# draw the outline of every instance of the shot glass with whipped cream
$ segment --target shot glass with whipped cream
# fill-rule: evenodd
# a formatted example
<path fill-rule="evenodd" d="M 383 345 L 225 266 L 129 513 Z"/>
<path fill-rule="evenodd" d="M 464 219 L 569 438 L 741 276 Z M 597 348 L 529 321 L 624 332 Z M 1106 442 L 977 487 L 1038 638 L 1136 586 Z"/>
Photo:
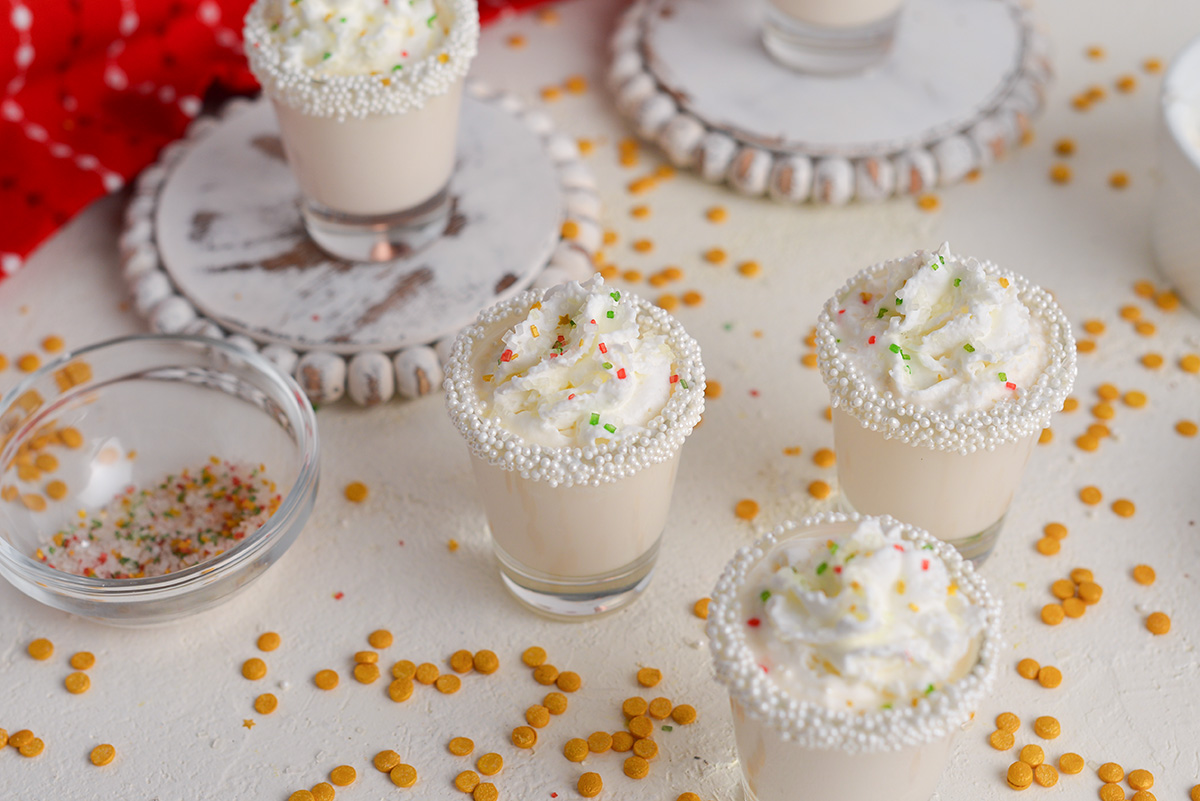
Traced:
<path fill-rule="evenodd" d="M 869 514 L 887 514 L 921 527 L 958 547 L 965 558 L 982 561 L 992 550 L 1035 443 L 1072 388 L 1076 374 L 1075 345 L 1067 317 L 1047 292 L 991 263 L 952 254 L 944 243 L 937 252 L 922 251 L 871 267 L 854 276 L 825 305 L 817 323 L 818 364 L 830 393 L 841 500 L 846 508 Z"/>
<path fill-rule="evenodd" d="M 791 801 L 798 797 L 858 801 L 927 801 L 935 790 L 951 751 L 955 733 L 965 726 L 994 683 L 1001 647 L 999 628 L 1000 608 L 981 578 L 953 547 L 914 527 L 891 519 L 833 512 L 783 524 L 751 546 L 741 548 L 726 567 L 712 595 L 707 629 L 718 680 L 729 690 L 738 757 L 747 801 Z"/>
<path fill-rule="evenodd" d="M 823 75 L 837 75 L 860 72 L 882 61 L 890 51 L 905 0 L 768 0 L 762 32 L 763 44 L 770 55 L 779 63 L 802 72 Z"/>
<path fill-rule="evenodd" d="M 474 474 L 504 583 L 520 601 L 545 615 L 567 618 L 601 614 L 631 603 L 649 584 L 668 515 L 681 449 L 703 412 L 705 376 L 698 345 L 671 315 L 637 296 L 611 288 L 598 274 L 584 284 L 569 282 L 544 290 L 532 290 L 489 309 L 457 337 L 446 370 L 447 411 L 472 450 Z"/>
<path fill-rule="evenodd" d="M 285 154 L 301 190 L 301 214 L 309 236 L 330 255 L 352 261 L 385 261 L 411 252 L 441 235 L 450 216 L 449 183 L 454 169 L 463 80 L 477 47 L 480 23 L 475 0 L 303 0 L 256 0 L 246 16 L 244 36 L 249 65 L 276 109 Z"/>

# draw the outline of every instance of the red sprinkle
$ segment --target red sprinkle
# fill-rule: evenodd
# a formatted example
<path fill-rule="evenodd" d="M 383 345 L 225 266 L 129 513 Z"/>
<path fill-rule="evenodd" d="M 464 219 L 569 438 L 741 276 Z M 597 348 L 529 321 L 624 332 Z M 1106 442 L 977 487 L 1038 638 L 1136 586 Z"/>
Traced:
<path fill-rule="evenodd" d="M 842 566 L 836 566 L 832 569 L 834 569 L 835 574 L 841 574 L 842 572 Z"/>
<path fill-rule="evenodd" d="M 506 349 L 501 356 L 501 362 L 507 362 L 511 361 L 513 354 L 511 349 Z"/>
<path fill-rule="evenodd" d="M 1006 388 L 1010 390 L 1014 390 L 1017 388 L 1015 383 L 1011 382 L 1006 382 Z"/>
<path fill-rule="evenodd" d="M 752 618 L 747 621 L 747 625 L 753 628 L 758 628 L 761 624 L 760 619 L 756 618 Z"/>
<path fill-rule="evenodd" d="M 590 322 L 592 324 L 596 324 L 596 320 L 595 319 L 591 319 Z"/>
<path fill-rule="evenodd" d="M 868 340 L 868 344 L 872 345 L 876 343 L 876 336 L 872 335 Z"/>
<path fill-rule="evenodd" d="M 344 593 L 340 591 L 333 595 L 334 600 L 340 600 L 344 598 Z"/>
<path fill-rule="evenodd" d="M 923 571 L 927 571 L 929 569 L 930 563 L 928 559 L 924 559 L 926 560 L 922 560 L 922 569 Z"/>
<path fill-rule="evenodd" d="M 761 664 L 759 665 L 765 674 L 770 672 L 769 671 L 766 665 Z"/>
<path fill-rule="evenodd" d="M 893 546 L 897 551 L 904 552 L 904 548 L 903 546 L 898 544 L 894 544 L 894 546 Z"/>
<path fill-rule="evenodd" d="M 599 349 L 602 354 L 606 354 L 607 353 L 607 349 L 606 344 L 602 342 L 602 343 L 599 344 Z"/>
<path fill-rule="evenodd" d="M 670 383 L 673 384 L 678 382 L 680 377 L 676 374 L 675 374 L 670 377 Z"/>
<path fill-rule="evenodd" d="M 839 316 L 841 314 L 844 314 L 846 310 L 844 309 L 840 309 L 838 312 Z"/>
<path fill-rule="evenodd" d="M 759 390 L 755 389 L 750 389 L 748 394 L 752 397 L 759 397 Z"/>
<path fill-rule="evenodd" d="M 617 372 L 617 379 L 624 379 L 626 376 L 626 372 L 624 368 L 620 368 Z"/>
<path fill-rule="evenodd" d="M 573 394 L 571 394 L 568 396 L 568 400 L 572 400 L 577 395 Z"/>

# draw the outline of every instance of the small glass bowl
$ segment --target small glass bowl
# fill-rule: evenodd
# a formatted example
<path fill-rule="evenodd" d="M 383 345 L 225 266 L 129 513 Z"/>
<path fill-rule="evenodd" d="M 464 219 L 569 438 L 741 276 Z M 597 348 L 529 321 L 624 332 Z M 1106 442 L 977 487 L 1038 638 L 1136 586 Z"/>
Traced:
<path fill-rule="evenodd" d="M 190 336 L 133 336 L 103 342 L 69 353 L 30 375 L 0 400 L 0 574 L 23 593 L 49 606 L 115 626 L 138 627 L 162 624 L 214 607 L 244 588 L 282 556 L 306 523 L 315 501 L 319 476 L 319 446 L 314 412 L 299 386 L 264 357 L 216 340 Z M 127 487 L 146 487 L 169 475 L 205 464 L 211 457 L 263 466 L 283 500 L 268 520 L 234 547 L 197 565 L 161 576 L 129 579 L 105 579 L 76 575 L 49 567 L 33 555 L 58 532 L 78 520 L 79 510 L 100 510 Z M 50 454 L 57 463 L 52 472 L 19 477 L 18 453 Z M 46 490 L 53 479 L 67 486 L 66 496 L 55 501 Z M 82 433 L 82 444 L 57 434 L 67 427 Z"/>

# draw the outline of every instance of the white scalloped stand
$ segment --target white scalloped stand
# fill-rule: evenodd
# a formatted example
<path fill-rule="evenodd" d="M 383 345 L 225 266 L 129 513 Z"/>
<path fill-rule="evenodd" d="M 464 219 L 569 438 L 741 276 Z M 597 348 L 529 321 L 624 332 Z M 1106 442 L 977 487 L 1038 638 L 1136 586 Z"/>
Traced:
<path fill-rule="evenodd" d="M 1052 71 L 1045 41 L 1033 30 L 1028 14 L 1009 0 L 908 0 L 892 51 L 882 64 L 860 75 L 830 78 L 801 74 L 775 63 L 762 47 L 759 34 L 764 3 L 723 0 L 637 0 L 624 15 L 612 40 L 613 60 L 608 77 L 619 111 L 632 121 L 639 135 L 658 144 L 675 165 L 694 170 L 711 182 L 727 181 L 739 192 L 789 202 L 847 203 L 851 200 L 879 201 L 895 194 L 915 194 L 957 182 L 973 170 L 987 167 L 1025 139 L 1034 115 L 1040 110 Z"/>
<path fill-rule="evenodd" d="M 593 271 L 593 256 L 601 244 L 600 205 L 592 177 L 571 138 L 554 132 L 549 118 L 508 94 L 495 94 L 473 82 L 464 101 L 455 174 L 450 184 L 454 210 L 443 236 L 416 252 L 383 264 L 354 264 L 326 256 L 305 234 L 298 211 L 299 190 L 283 156 L 274 113 L 267 101 L 232 100 L 218 117 L 196 120 L 185 139 L 166 148 L 157 164 L 142 172 L 120 242 L 124 271 L 136 307 L 156 331 L 197 333 L 223 338 L 260 351 L 295 376 L 315 403 L 332 402 L 347 393 L 362 406 L 426 394 L 441 388 L 442 365 L 454 336 L 484 309 L 531 286 L 586 279 Z M 568 242 L 560 236 L 565 220 L 573 220 L 578 233 Z"/>

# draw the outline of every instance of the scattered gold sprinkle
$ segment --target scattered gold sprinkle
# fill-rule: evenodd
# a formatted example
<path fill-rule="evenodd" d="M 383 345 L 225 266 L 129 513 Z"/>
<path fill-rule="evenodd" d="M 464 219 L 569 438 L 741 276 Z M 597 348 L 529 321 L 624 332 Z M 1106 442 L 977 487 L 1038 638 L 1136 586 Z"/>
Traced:
<path fill-rule="evenodd" d="M 1041 611 L 1041 618 L 1043 622 L 1049 625 L 1057 625 L 1061 623 L 1065 615 L 1064 611 L 1061 605 L 1057 604 L 1046 604 Z"/>
<path fill-rule="evenodd" d="M 940 205 L 940 199 L 936 194 L 930 193 L 922 193 L 916 196 L 915 202 L 918 209 L 929 212 L 937 210 Z"/>
<path fill-rule="evenodd" d="M 758 261 L 751 260 L 740 262 L 737 267 L 737 271 L 742 275 L 746 277 L 755 277 L 761 274 L 762 268 Z"/>
<path fill-rule="evenodd" d="M 1036 544 L 1037 551 L 1043 555 L 1049 556 L 1056 555 L 1062 549 L 1059 540 L 1048 537 L 1042 537 Z"/>
<path fill-rule="evenodd" d="M 1172 290 L 1165 290 L 1154 296 L 1154 304 L 1164 311 L 1173 311 L 1177 309 L 1181 302 L 1178 295 Z"/>
<path fill-rule="evenodd" d="M 537 740 L 537 735 L 536 730 L 528 726 L 520 726 L 513 729 L 512 736 L 512 741 L 515 746 L 519 748 L 526 749 L 532 748 Z"/>
<path fill-rule="evenodd" d="M 1033 772 L 1031 767 L 1023 761 L 1019 761 L 1011 764 L 1007 771 L 1006 780 L 1011 789 L 1022 790 L 1030 786 L 1033 780 Z"/>
<path fill-rule="evenodd" d="M 695 290 L 689 290 L 683 293 L 682 298 L 684 305 L 691 306 L 696 306 L 702 304 L 704 299 L 702 294 Z"/>
<path fill-rule="evenodd" d="M 260 714 L 267 715 L 272 713 L 278 708 L 278 700 L 276 696 L 270 693 L 265 693 L 256 698 L 253 705 L 256 712 Z"/>
<path fill-rule="evenodd" d="M 723 391 L 723 388 L 720 382 L 713 380 L 707 380 L 705 388 L 705 397 L 708 399 L 716 399 L 720 397 Z"/>
<path fill-rule="evenodd" d="M 1049 176 L 1052 181 L 1059 184 L 1065 184 L 1069 182 L 1072 176 L 1070 168 L 1067 165 L 1059 163 L 1052 166 L 1049 172 Z"/>
<path fill-rule="evenodd" d="M 1152 634 L 1159 635 L 1164 635 L 1170 631 L 1171 621 L 1167 614 L 1160 612 L 1154 612 L 1147 617 L 1145 623 L 1146 627 Z"/>
<path fill-rule="evenodd" d="M 110 744 L 101 744 L 92 749 L 90 756 L 91 763 L 96 766 L 105 766 L 111 763 L 115 757 L 115 748 Z"/>
<path fill-rule="evenodd" d="M 697 600 L 693 607 L 693 614 L 700 619 L 707 619 L 708 617 L 709 606 L 711 599 L 707 597 Z"/>
<path fill-rule="evenodd" d="M 813 497 L 822 500 L 829 497 L 832 491 L 830 485 L 824 481 L 820 480 L 816 480 L 809 484 L 808 489 L 809 494 Z"/>
<path fill-rule="evenodd" d="M 543 101 L 548 102 L 555 102 L 561 99 L 561 90 L 555 86 L 548 86 L 542 88 L 540 91 L 540 95 Z"/>
<path fill-rule="evenodd" d="M 1127 74 L 1121 76 L 1115 81 L 1114 86 L 1119 92 L 1126 93 L 1131 93 L 1137 88 L 1137 80 L 1133 75 Z"/>
<path fill-rule="evenodd" d="M 36 354 L 30 353 L 21 355 L 17 360 L 16 364 L 19 370 L 23 372 L 30 373 L 38 369 L 41 363 L 40 359 Z"/>
<path fill-rule="evenodd" d="M 1128 173 L 1121 171 L 1114 171 L 1109 176 L 1108 182 L 1111 188 L 1118 189 L 1123 189 L 1127 187 L 1130 179 Z"/>
<path fill-rule="evenodd" d="M 1060 670 L 1053 666 L 1042 666 L 1038 672 L 1037 680 L 1040 685 L 1048 689 L 1054 689 L 1061 685 L 1062 679 L 1062 674 Z"/>
<path fill-rule="evenodd" d="M 266 632 L 259 636 L 256 642 L 258 649 L 264 652 L 270 652 L 275 650 L 281 645 L 281 638 L 279 634 L 275 632 Z"/>
<path fill-rule="evenodd" d="M 1161 60 L 1157 58 L 1149 58 L 1143 61 L 1142 66 L 1143 70 L 1148 73 L 1153 74 L 1161 72 L 1163 65 Z"/>
<path fill-rule="evenodd" d="M 1088 47 L 1085 51 L 1086 57 L 1092 60 L 1100 60 L 1104 59 L 1106 54 L 1104 49 L 1102 47 L 1093 45 Z"/>
<path fill-rule="evenodd" d="M 49 639 L 43 638 L 38 638 L 33 640 L 28 644 L 27 649 L 28 654 L 35 660 L 43 661 L 47 660 L 53 655 L 54 649 L 53 643 Z"/>
<path fill-rule="evenodd" d="M 466 770 L 459 773 L 454 780 L 454 786 L 460 791 L 464 793 L 472 793 L 480 782 L 480 776 L 474 771 Z"/>
<path fill-rule="evenodd" d="M 1068 752 L 1061 755 L 1059 761 L 1059 769 L 1064 773 L 1075 775 L 1081 772 L 1085 766 L 1085 761 L 1079 754 Z"/>
<path fill-rule="evenodd" d="M 1150 585 L 1154 583 L 1156 579 L 1156 574 L 1153 568 L 1145 564 L 1141 564 L 1134 567 L 1132 571 L 1132 577 L 1138 583 L 1144 585 Z"/>
<path fill-rule="evenodd" d="M 1073 139 L 1065 138 L 1058 140 L 1055 144 L 1054 149 L 1057 154 L 1064 157 L 1067 157 L 1074 154 L 1076 150 L 1076 145 Z"/>
<path fill-rule="evenodd" d="M 759 514 L 759 504 L 752 499 L 741 499 L 735 506 L 735 516 L 743 520 L 752 520 Z"/>
<path fill-rule="evenodd" d="M 1196 436 L 1198 429 L 1197 425 L 1195 422 L 1187 420 L 1182 420 L 1176 423 L 1175 428 L 1176 432 L 1183 436 L 1188 437 Z"/>
<path fill-rule="evenodd" d="M 588 756 L 589 750 L 587 741 L 580 738 L 572 738 L 564 744 L 563 752 L 566 759 L 572 762 L 581 762 Z"/>
<path fill-rule="evenodd" d="M 718 206 L 707 208 L 705 215 L 707 220 L 714 223 L 721 223 L 726 221 L 728 217 L 728 212 L 724 207 Z"/>
<path fill-rule="evenodd" d="M 581 796 L 591 798 L 599 795 L 603 787 L 603 782 L 601 777 L 598 773 L 592 772 L 582 773 L 577 782 L 577 789 Z"/>
<path fill-rule="evenodd" d="M 68 692 L 72 694 L 81 694 L 87 692 L 90 687 L 90 680 L 86 673 L 80 672 L 73 672 L 66 677 L 64 681 L 64 685 Z"/>
<path fill-rule="evenodd" d="M 660 296 L 657 300 L 657 305 L 661 308 L 669 312 L 673 311 L 679 307 L 679 300 L 677 296 L 668 293 Z"/>
<path fill-rule="evenodd" d="M 267 667 L 265 663 L 262 659 L 255 657 L 246 660 L 243 664 L 241 671 L 243 676 L 249 680 L 259 680 L 267 675 Z"/>
<path fill-rule="evenodd" d="M 389 773 L 391 781 L 397 786 L 404 788 L 410 788 L 416 784 L 418 777 L 417 771 L 413 766 L 401 763 L 395 766 Z"/>
<path fill-rule="evenodd" d="M 1181 357 L 1178 364 L 1183 371 L 1194 374 L 1200 373 L 1200 354 L 1189 353 Z"/>
<path fill-rule="evenodd" d="M 349 786 L 355 782 L 357 778 L 357 774 L 356 769 L 348 765 L 341 765 L 332 769 L 329 776 L 330 782 L 334 785 L 342 787 Z"/>
<path fill-rule="evenodd" d="M 1102 498 L 1102 493 L 1096 486 L 1086 486 L 1080 490 L 1079 497 L 1086 504 L 1091 505 L 1095 505 L 1101 502 Z"/>
<path fill-rule="evenodd" d="M 712 264 L 721 264 L 726 260 L 727 256 L 726 252 L 720 248 L 712 248 L 704 252 L 703 256 L 704 260 Z"/>
<path fill-rule="evenodd" d="M 663 677 L 661 670 L 656 668 L 644 667 L 637 671 L 636 680 L 641 686 L 649 688 L 653 687 L 660 683 Z M 643 714 L 645 710 L 641 712 L 636 712 L 637 715 Z"/>
<path fill-rule="evenodd" d="M 1061 735 L 1061 727 L 1059 721 L 1055 718 L 1051 716 L 1039 716 L 1034 723 L 1034 729 L 1036 734 L 1043 739 L 1054 739 Z"/>
<path fill-rule="evenodd" d="M 520 49 L 526 47 L 527 41 L 525 37 L 519 34 L 515 34 L 508 37 L 506 41 L 508 47 L 515 49 Z"/>
<path fill-rule="evenodd" d="M 1114 783 L 1122 781 L 1125 775 L 1124 770 L 1118 763 L 1113 762 L 1109 762 L 1101 765 L 1097 770 L 1097 776 L 1103 781 L 1109 783 Z"/>
<path fill-rule="evenodd" d="M 575 94 L 581 94 L 587 91 L 588 85 L 587 79 L 580 75 L 574 75 L 567 78 L 564 85 L 565 89 L 570 93 Z"/>
<path fill-rule="evenodd" d="M 352 502 L 357 503 L 365 501 L 369 493 L 367 486 L 362 481 L 355 481 L 346 485 L 344 492 L 346 499 Z"/>
<path fill-rule="evenodd" d="M 1154 777 L 1151 772 L 1143 769 L 1136 769 L 1128 773 L 1127 780 L 1131 788 L 1138 790 L 1148 790 L 1154 785 Z"/>
<path fill-rule="evenodd" d="M 1019 661 L 1017 665 L 1017 671 L 1019 675 L 1026 679 L 1032 680 L 1036 679 L 1041 666 L 1036 660 L 1030 658 L 1026 658 Z M 997 728 L 1004 728 L 1008 730 L 1016 731 L 1016 728 L 1008 729 L 1008 727 L 1001 724 L 998 718 L 997 723 Z M 1019 726 L 1019 719 L 1016 724 Z"/>
<path fill-rule="evenodd" d="M 339 676 L 334 670 L 325 669 L 317 672 L 314 677 L 314 683 L 320 689 L 328 691 L 337 687 L 339 682 Z"/>
<path fill-rule="evenodd" d="M 481 756 L 476 763 L 476 768 L 480 774 L 487 776 L 491 776 L 499 773 L 503 766 L 503 759 L 498 753 L 488 753 Z"/>
<path fill-rule="evenodd" d="M 1054 768 L 1048 764 L 1044 763 L 1038 765 L 1033 768 L 1034 781 L 1039 785 L 1043 787 L 1051 787 L 1058 783 L 1058 775 Z"/>
<path fill-rule="evenodd" d="M 1140 362 L 1141 360 L 1142 365 L 1150 369 L 1158 369 L 1163 365 L 1164 361 L 1163 357 L 1159 354 L 1155 353 L 1147 353 L 1141 357 Z"/>

